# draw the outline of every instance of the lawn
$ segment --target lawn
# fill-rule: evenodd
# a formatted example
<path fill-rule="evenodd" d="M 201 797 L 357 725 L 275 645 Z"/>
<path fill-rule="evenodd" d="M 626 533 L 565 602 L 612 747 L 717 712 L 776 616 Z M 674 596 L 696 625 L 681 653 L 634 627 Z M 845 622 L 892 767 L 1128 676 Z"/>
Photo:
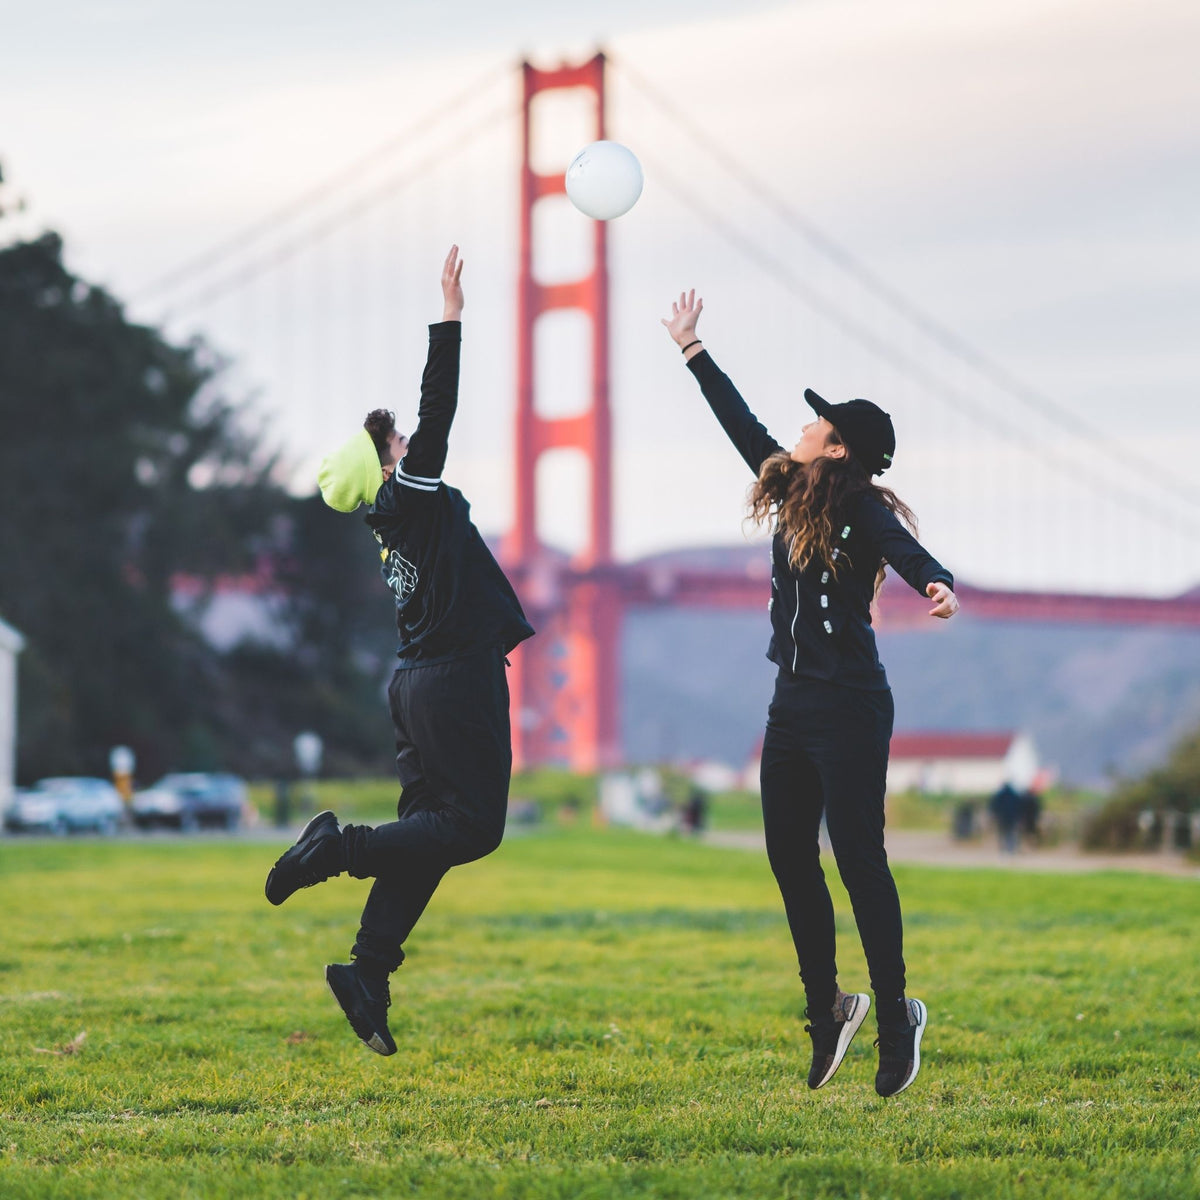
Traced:
<path fill-rule="evenodd" d="M 903 1096 L 884 1102 L 872 1092 L 874 1060 L 866 1027 L 831 1085 L 810 1094 L 795 962 L 764 857 L 675 839 L 595 830 L 583 824 L 511 837 L 494 857 L 451 873 L 410 944 L 410 959 L 393 982 L 392 1026 L 402 1051 L 388 1060 L 361 1048 L 323 986 L 322 964 L 345 957 L 366 884 L 340 878 L 271 909 L 260 892 L 274 844 L 198 838 L 115 843 L 0 840 L 0 904 L 6 930 L 0 956 L 0 1196 L 19 1197 L 623 1197 L 1184 1197 L 1200 1195 L 1200 1057 L 1195 1032 L 1198 889 L 1191 880 L 1108 874 L 1062 877 L 901 867 L 910 981 L 932 1012 L 921 1077 Z M 839 888 L 842 984 L 865 987 L 865 971 Z"/>

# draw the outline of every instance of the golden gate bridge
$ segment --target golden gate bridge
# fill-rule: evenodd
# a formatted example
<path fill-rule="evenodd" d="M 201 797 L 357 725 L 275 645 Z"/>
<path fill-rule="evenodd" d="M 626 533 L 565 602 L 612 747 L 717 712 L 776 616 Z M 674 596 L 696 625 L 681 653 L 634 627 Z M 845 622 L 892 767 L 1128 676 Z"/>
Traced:
<path fill-rule="evenodd" d="M 610 59 L 599 53 L 586 61 L 545 68 L 520 64 L 518 103 L 480 106 L 496 78 L 481 80 L 438 109 L 432 121 L 411 129 L 215 248 L 158 278 L 144 297 L 168 297 L 171 318 L 221 304 L 235 305 L 235 323 L 249 339 L 302 291 L 289 269 L 347 231 L 359 234 L 400 194 L 419 194 L 419 185 L 466 148 L 499 133 L 517 116 L 520 132 L 520 163 L 516 183 L 517 260 L 515 274 L 515 420 L 512 434 L 513 518 L 498 552 L 540 635 L 515 653 L 512 674 L 514 753 L 517 764 L 563 763 L 584 771 L 620 763 L 619 649 L 624 618 L 634 609 L 765 609 L 770 584 L 767 554 L 700 568 L 664 556 L 640 562 L 619 561 L 614 548 L 614 459 L 610 229 L 606 223 L 574 219 L 589 241 L 573 275 L 546 271 L 557 229 L 543 212 L 564 197 L 562 166 L 537 151 L 538 122 L 547 98 L 562 94 L 587 111 L 577 142 L 608 137 Z M 970 438 L 989 437 L 1059 475 L 1058 487 L 1086 495 L 1101 521 L 1107 506 L 1137 515 L 1162 553 L 1194 556 L 1200 537 L 1200 495 L 1191 481 L 1125 447 L 1117 456 L 1103 432 L 1003 369 L 880 279 L 758 179 L 753 184 L 766 208 L 820 259 L 870 298 L 860 311 L 837 300 L 729 217 L 707 189 L 683 182 L 669 164 L 657 163 L 648 172 L 672 198 L 794 301 L 888 371 L 891 385 L 866 394 L 895 393 L 897 380 L 948 407 Z M 978 619 L 1200 628 L 1200 590 L 1173 597 L 961 585 L 964 607 Z M 358 318 L 358 347 L 342 346 L 344 358 L 369 357 L 367 339 L 389 341 L 378 315 L 383 287 L 365 265 L 357 284 L 334 284 L 327 273 L 313 285 L 315 323 L 337 324 L 333 302 L 355 297 L 373 317 Z M 543 526 L 562 500 L 546 464 L 566 451 L 583 467 L 585 527 L 570 553 L 556 547 Z M 570 340 L 583 388 L 568 412 L 555 402 L 562 369 L 543 348 L 548 327 Z M 888 628 L 928 627 L 923 600 L 890 583 L 880 597 L 878 621 Z M 684 113 L 628 68 L 619 68 L 645 101 L 696 143 L 706 140 Z M 431 150 L 381 180 L 362 181 L 392 154 L 437 133 Z M 1013 410 L 1033 415 L 1066 442 L 1038 442 L 1014 417 Z M 708 144 L 709 157 L 733 176 L 748 176 L 734 155 Z M 1023 520 L 1016 502 L 1012 523 L 1043 539 L 1050 516 Z M 295 374 L 302 341 L 293 328 L 281 339 Z M 882 312 L 907 332 L 899 338 L 871 316 Z M 377 406 L 364 384 L 351 412 Z M 358 256 L 366 264 L 379 236 L 363 239 Z M 992 478 L 986 484 L 996 494 L 1021 482 Z M 440 133 L 471 112 L 453 137 Z M 255 295 L 264 280 L 275 288 L 274 296 Z"/>

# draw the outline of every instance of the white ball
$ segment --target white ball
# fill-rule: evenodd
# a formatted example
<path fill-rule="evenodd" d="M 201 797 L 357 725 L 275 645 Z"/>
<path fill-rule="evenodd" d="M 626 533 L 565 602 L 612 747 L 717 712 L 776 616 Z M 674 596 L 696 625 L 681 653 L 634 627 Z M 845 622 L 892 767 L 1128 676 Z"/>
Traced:
<path fill-rule="evenodd" d="M 609 220 L 627 213 L 638 200 L 643 188 L 643 173 L 638 159 L 628 148 L 617 142 L 602 140 L 586 145 L 572 160 L 565 173 L 566 193 L 572 204 L 585 215 L 598 220 Z"/>

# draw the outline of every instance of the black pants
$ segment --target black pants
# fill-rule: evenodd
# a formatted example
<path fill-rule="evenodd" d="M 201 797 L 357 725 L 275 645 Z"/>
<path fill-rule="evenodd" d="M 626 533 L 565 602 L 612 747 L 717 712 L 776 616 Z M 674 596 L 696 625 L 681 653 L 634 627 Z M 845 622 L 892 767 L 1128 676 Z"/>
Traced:
<path fill-rule="evenodd" d="M 768 857 L 782 895 L 812 1018 L 823 1015 L 832 1002 L 837 981 L 834 910 L 819 858 L 819 828 L 823 812 L 837 867 L 850 898 L 868 966 L 880 1020 L 897 1020 L 905 986 L 900 904 L 884 847 L 884 800 L 887 762 L 894 712 L 891 692 L 859 690 L 796 677 L 781 669 L 768 717 L 761 762 L 761 789 Z"/>
<path fill-rule="evenodd" d="M 492 853 L 503 838 L 512 761 L 508 689 L 503 652 L 497 648 L 441 664 L 396 670 L 389 686 L 389 704 L 395 728 L 398 774 L 402 788 L 397 821 L 374 827 L 348 825 L 344 832 L 345 865 L 352 876 L 375 879 L 363 912 L 353 955 L 366 967 L 393 971 L 404 959 L 403 945 L 448 869 Z"/>

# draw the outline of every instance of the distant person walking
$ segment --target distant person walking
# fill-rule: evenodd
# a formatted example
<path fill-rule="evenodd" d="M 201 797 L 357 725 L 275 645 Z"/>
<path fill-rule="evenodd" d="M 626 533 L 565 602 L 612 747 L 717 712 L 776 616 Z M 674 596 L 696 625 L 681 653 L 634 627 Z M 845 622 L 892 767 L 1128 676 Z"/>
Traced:
<path fill-rule="evenodd" d="M 366 519 L 379 545 L 383 579 L 394 595 L 399 636 L 398 663 L 388 690 L 402 791 L 396 821 L 374 827 L 339 823 L 331 810 L 316 815 L 268 873 L 265 892 L 272 905 L 344 871 L 356 878 L 374 878 L 349 964 L 328 965 L 326 980 L 361 1041 L 381 1055 L 395 1054 L 396 1044 L 388 1028 L 389 976 L 404 960 L 403 945 L 447 870 L 490 854 L 500 844 L 504 830 L 512 759 L 505 654 L 533 632 L 509 583 L 471 521 L 468 501 L 441 478 L 457 404 L 463 299 L 457 246 L 448 253 L 442 272 L 443 320 L 429 328 L 429 351 L 422 382 L 417 426 L 409 440 L 396 432 L 393 414 L 380 409 L 368 414 L 363 430 L 322 463 L 319 480 L 325 502 L 341 512 L 369 504 Z"/>
<path fill-rule="evenodd" d="M 989 802 L 989 809 L 994 821 L 1001 849 L 1008 853 L 1015 853 L 1018 848 L 1022 818 L 1023 800 L 1022 794 L 1009 782 L 1005 782 L 993 795 Z"/>
<path fill-rule="evenodd" d="M 907 998 L 900 904 L 884 849 L 884 792 L 894 708 L 890 688 L 877 654 L 869 611 L 886 563 L 934 603 L 929 615 L 947 619 L 958 610 L 951 574 L 924 550 L 902 522 L 913 523 L 912 514 L 894 493 L 871 480 L 891 464 L 896 442 L 889 414 L 864 399 L 832 405 L 810 390 L 803 394 L 816 415 L 790 452 L 772 438 L 703 346 L 695 331 L 703 304 L 692 291 L 681 295 L 665 324 L 725 432 L 757 478 L 749 497 L 751 516 L 772 528 L 771 640 L 767 657 L 779 668 L 761 753 L 761 792 L 769 862 L 780 887 L 805 989 L 813 1056 L 808 1085 L 818 1089 L 834 1075 L 870 1006 L 867 993 L 842 993 L 836 976 L 834 911 L 819 859 L 819 830 L 823 812 L 837 866 L 851 900 L 877 1003 L 879 1063 L 874 1087 L 882 1097 L 902 1092 L 917 1075 L 927 1012 L 921 1000 Z"/>

